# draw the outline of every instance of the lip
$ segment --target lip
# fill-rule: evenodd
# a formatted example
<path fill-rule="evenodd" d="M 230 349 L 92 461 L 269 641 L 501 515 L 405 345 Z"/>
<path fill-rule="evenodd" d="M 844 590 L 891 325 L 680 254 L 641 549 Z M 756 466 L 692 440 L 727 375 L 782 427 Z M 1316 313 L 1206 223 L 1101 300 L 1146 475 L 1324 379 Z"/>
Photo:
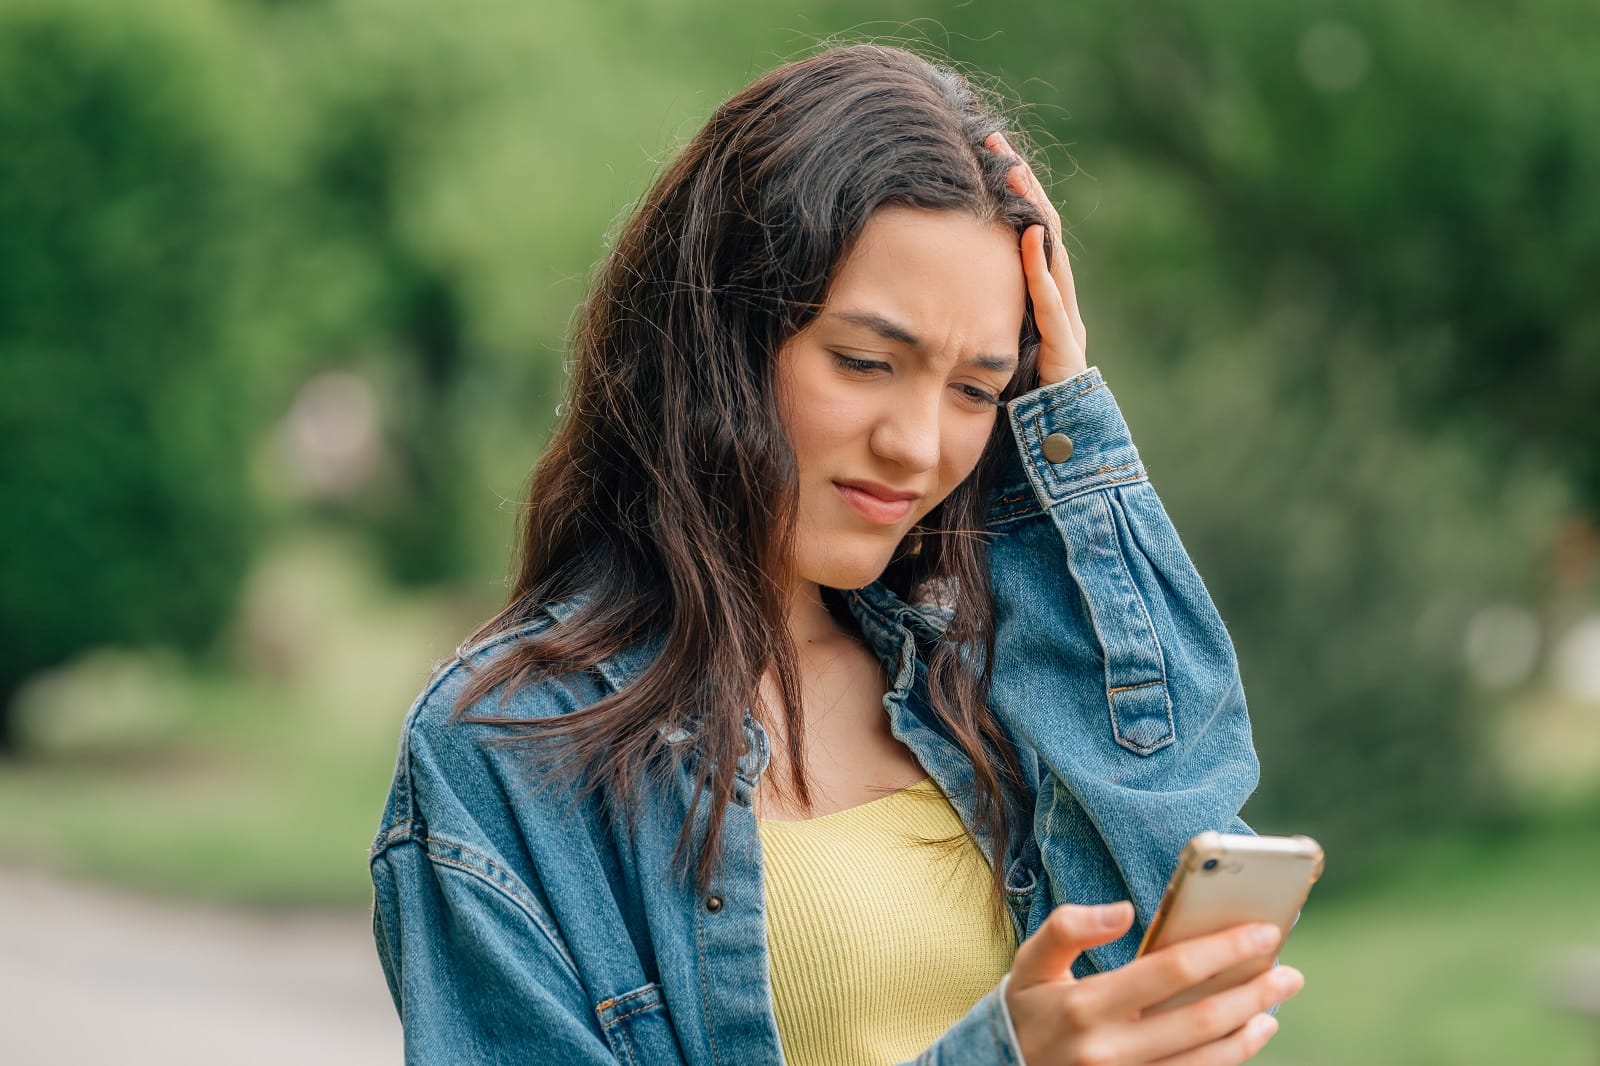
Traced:
<path fill-rule="evenodd" d="M 892 489 L 879 483 L 867 481 L 833 482 L 844 501 L 865 518 L 875 523 L 888 525 L 899 522 L 909 513 L 920 494 Z"/>

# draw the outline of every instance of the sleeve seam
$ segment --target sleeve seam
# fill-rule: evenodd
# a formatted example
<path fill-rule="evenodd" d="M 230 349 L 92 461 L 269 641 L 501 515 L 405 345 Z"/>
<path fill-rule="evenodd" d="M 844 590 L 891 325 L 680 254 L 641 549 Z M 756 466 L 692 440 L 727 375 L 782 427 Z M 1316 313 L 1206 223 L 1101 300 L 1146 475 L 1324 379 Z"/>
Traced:
<path fill-rule="evenodd" d="M 412 824 L 399 826 L 389 834 L 390 839 L 373 856 L 374 861 L 394 844 L 415 844 L 434 866 L 454 870 L 468 876 L 475 882 L 491 890 L 516 908 L 544 937 L 561 960 L 572 979 L 581 986 L 581 977 L 575 963 L 560 934 L 537 901 L 516 883 L 516 878 L 491 858 L 467 846 L 448 839 L 418 834 Z"/>

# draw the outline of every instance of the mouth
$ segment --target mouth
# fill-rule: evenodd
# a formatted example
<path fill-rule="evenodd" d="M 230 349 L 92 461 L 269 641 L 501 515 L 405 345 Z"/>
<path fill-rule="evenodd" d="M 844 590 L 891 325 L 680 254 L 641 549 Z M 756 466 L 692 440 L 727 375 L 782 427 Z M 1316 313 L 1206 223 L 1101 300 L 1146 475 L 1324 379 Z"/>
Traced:
<path fill-rule="evenodd" d="M 876 524 L 891 525 L 903 520 L 920 497 L 917 493 L 895 490 L 877 483 L 858 482 L 834 482 L 836 488 L 846 503 L 861 516 Z"/>

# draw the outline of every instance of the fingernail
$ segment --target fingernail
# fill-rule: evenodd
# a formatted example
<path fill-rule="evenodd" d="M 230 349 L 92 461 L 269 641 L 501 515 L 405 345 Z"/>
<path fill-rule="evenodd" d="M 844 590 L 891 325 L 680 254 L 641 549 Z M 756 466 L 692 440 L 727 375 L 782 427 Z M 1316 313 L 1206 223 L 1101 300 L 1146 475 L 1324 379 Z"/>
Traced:
<path fill-rule="evenodd" d="M 1278 1028 L 1277 1019 L 1270 1015 L 1263 1014 L 1255 1016 L 1248 1024 L 1252 1039 L 1264 1039 L 1274 1034 Z"/>
<path fill-rule="evenodd" d="M 1102 928 L 1113 928 L 1121 925 L 1125 917 L 1125 913 L 1120 903 L 1097 906 L 1096 916 Z"/>
<path fill-rule="evenodd" d="M 1250 941 L 1257 950 L 1265 951 L 1276 945 L 1279 939 L 1279 931 L 1277 927 L 1269 925 L 1260 925 L 1253 928 L 1250 933 Z"/>
<path fill-rule="evenodd" d="M 996 133 L 1002 149 L 1009 154 L 1016 154 L 1009 144 L 1003 133 Z"/>

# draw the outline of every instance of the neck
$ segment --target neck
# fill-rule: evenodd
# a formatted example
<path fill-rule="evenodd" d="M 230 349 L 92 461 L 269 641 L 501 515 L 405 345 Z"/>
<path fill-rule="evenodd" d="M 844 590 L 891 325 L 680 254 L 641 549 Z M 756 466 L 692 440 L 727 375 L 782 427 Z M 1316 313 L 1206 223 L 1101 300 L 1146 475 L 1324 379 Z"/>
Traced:
<path fill-rule="evenodd" d="M 797 651 L 803 655 L 808 646 L 831 642 L 850 635 L 835 619 L 823 603 L 820 586 L 814 581 L 799 581 L 791 594 L 788 615 L 789 632 Z"/>

